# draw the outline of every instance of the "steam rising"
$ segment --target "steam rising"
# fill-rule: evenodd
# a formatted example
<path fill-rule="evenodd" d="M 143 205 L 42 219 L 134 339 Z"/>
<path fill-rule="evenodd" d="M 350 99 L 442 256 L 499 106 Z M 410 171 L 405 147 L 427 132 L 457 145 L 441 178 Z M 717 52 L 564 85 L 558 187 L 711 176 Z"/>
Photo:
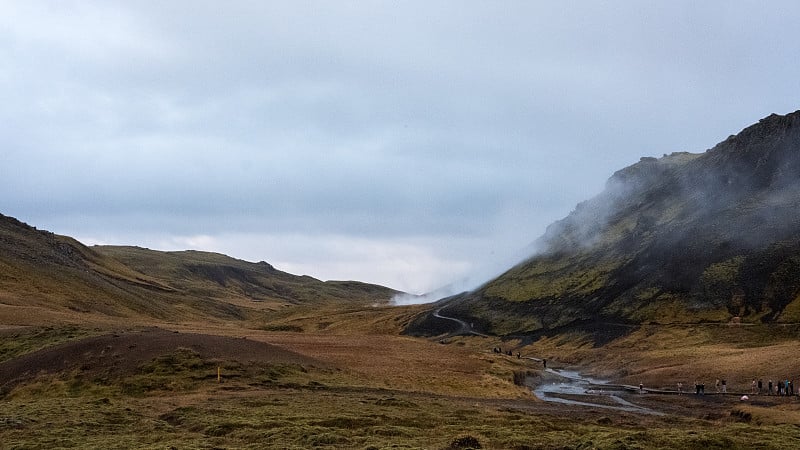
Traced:
<path fill-rule="evenodd" d="M 581 203 L 565 218 L 549 226 L 544 234 L 522 255 L 484 268 L 458 282 L 424 295 L 398 295 L 393 300 L 394 304 L 401 305 L 433 302 L 452 295 L 475 290 L 521 261 L 545 254 L 596 252 L 594 257 L 629 261 L 635 256 L 650 264 L 664 264 L 669 260 L 674 267 L 633 267 L 638 276 L 655 271 L 662 274 L 663 282 L 682 289 L 688 288 L 694 276 L 676 250 L 690 253 L 711 263 L 735 255 L 744 250 L 761 248 L 782 240 L 796 239 L 800 224 L 800 131 L 800 111 L 784 116 L 772 115 L 702 154 L 676 153 L 659 158 L 645 157 L 638 163 L 616 172 L 608 181 L 603 192 L 591 199 Z"/>
<path fill-rule="evenodd" d="M 475 269 L 471 273 L 455 282 L 426 293 L 418 295 L 406 293 L 402 293 L 394 296 L 391 301 L 392 305 L 399 306 L 432 303 L 452 296 L 476 290 L 517 264 L 531 257 L 536 254 L 534 243 L 509 256 L 485 262 L 483 266 Z"/>

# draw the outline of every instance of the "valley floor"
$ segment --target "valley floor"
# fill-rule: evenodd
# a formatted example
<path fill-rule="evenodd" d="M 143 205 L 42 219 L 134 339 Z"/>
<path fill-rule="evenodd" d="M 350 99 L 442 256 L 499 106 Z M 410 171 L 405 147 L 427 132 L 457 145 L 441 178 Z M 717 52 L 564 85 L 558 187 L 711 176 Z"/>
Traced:
<path fill-rule="evenodd" d="M 257 331 L 238 328 L 183 325 L 172 329 L 147 327 L 124 329 L 65 327 L 18 327 L 1 329 L 0 360 L 0 448 L 423 448 L 427 449 L 472 448 L 514 449 L 600 448 L 796 448 L 800 442 L 800 401 L 795 398 L 759 397 L 744 403 L 735 396 L 664 395 L 628 393 L 627 400 L 665 414 L 655 415 L 545 402 L 533 396 L 530 387 L 515 385 L 514 378 L 546 383 L 540 362 L 494 353 L 492 347 L 517 344 L 484 337 L 449 337 L 430 340 L 383 334 L 334 334 Z M 586 348 L 556 345 L 545 341 L 517 349 L 525 356 L 550 356 L 549 365 L 575 364 Z M 638 358 L 652 358 L 652 354 L 641 348 Z M 599 362 L 586 358 L 585 371 Z M 558 350 L 563 360 L 546 352 Z"/>

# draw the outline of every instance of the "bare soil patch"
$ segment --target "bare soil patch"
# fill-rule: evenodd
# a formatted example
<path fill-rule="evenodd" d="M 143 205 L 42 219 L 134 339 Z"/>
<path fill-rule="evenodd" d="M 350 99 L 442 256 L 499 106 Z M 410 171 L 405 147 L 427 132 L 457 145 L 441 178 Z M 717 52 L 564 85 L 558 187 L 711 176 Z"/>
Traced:
<path fill-rule="evenodd" d="M 245 363 L 286 363 L 326 367 L 321 361 L 263 342 L 241 338 L 191 333 L 181 333 L 159 329 L 148 329 L 140 331 L 122 332 L 87 338 L 55 346 L 0 363 L 0 392 L 5 391 L 17 384 L 31 379 L 42 374 L 54 374 L 78 370 L 89 375 L 120 376 L 133 373 L 142 364 L 181 348 L 194 350 L 205 360 L 215 359 Z"/>

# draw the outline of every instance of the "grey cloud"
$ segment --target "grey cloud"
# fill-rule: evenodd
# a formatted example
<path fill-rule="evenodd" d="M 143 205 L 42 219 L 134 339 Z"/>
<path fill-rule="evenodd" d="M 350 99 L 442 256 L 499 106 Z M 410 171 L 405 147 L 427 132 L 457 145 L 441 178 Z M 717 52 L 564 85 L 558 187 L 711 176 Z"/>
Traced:
<path fill-rule="evenodd" d="M 470 237 L 477 255 L 479 243 L 508 237 L 523 247 L 579 202 L 598 193 L 609 174 L 644 157 L 679 151 L 701 151 L 765 114 L 797 110 L 800 49 L 794 35 L 800 8 L 796 3 L 680 2 L 649 5 L 638 2 L 436 2 L 365 3 L 361 2 L 66 2 L 49 3 L 0 3 L 0 95 L 0 134 L 3 138 L 0 210 L 59 232 L 99 236 L 104 229 L 147 230 L 178 234 L 297 232 L 395 239 L 427 235 L 441 256 L 453 237 Z"/>

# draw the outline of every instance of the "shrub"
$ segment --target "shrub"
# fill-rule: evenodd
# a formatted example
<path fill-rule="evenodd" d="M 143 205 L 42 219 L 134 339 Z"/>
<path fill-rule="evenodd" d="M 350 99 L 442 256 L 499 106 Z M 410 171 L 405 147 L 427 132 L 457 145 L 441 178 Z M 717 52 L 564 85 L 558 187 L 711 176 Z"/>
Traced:
<path fill-rule="evenodd" d="M 460 437 L 456 438 L 450 443 L 449 449 L 455 450 L 458 449 L 481 449 L 482 447 L 478 439 L 470 435 Z"/>

